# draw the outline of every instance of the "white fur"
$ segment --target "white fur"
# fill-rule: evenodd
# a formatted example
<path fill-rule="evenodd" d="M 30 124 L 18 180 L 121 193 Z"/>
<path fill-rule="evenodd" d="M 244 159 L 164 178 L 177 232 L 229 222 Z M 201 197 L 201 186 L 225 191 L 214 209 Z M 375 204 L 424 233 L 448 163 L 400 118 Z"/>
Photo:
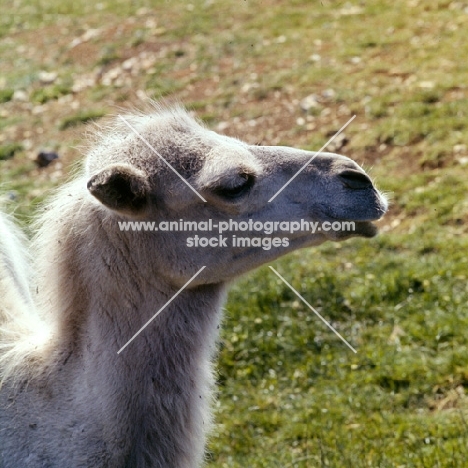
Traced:
<path fill-rule="evenodd" d="M 343 217 L 348 213 L 355 221 L 379 218 L 386 210 L 385 202 L 374 187 L 352 191 L 339 176 L 345 169 L 362 170 L 342 155 L 321 154 L 273 204 L 267 201 L 310 157 L 311 153 L 287 148 L 251 146 L 206 130 L 181 109 L 158 109 L 152 114 L 127 116 L 128 121 L 207 199 L 206 205 L 139 139 L 120 121 L 103 130 L 89 151 L 85 171 L 57 192 L 40 216 L 35 239 L 30 247 L 24 247 L 24 240 L 10 220 L 0 214 L 0 374 L 4 385 L 0 391 L 0 467 L 5 468 L 41 467 L 192 468 L 202 465 L 205 437 L 211 422 L 209 408 L 213 381 L 211 367 L 227 281 L 295 249 L 353 235 L 348 233 L 294 233 L 288 248 L 265 250 L 258 248 L 189 249 L 184 243 L 188 233 L 120 232 L 116 221 L 132 219 L 158 220 L 253 219 L 265 221 L 304 218 L 321 221 Z M 114 206 L 106 192 L 92 191 L 111 174 L 122 171 L 146 197 L 140 205 Z M 203 266 L 207 268 L 119 355 L 116 351 Z M 249 193 L 239 199 L 228 200 L 219 195 L 219 187 L 236 185 L 245 173 L 254 174 L 256 181 Z M 372 236 L 373 229 L 368 223 L 359 223 L 356 235 Z M 32 276 L 26 251 L 34 256 Z M 95 180 L 91 193 L 87 188 L 88 181 Z"/>

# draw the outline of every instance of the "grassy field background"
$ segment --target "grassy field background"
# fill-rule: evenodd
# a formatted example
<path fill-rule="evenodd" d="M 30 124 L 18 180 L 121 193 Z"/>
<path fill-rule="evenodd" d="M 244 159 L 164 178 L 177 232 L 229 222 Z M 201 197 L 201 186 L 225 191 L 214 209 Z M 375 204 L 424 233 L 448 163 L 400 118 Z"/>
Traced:
<path fill-rule="evenodd" d="M 302 251 L 275 262 L 274 267 L 359 350 L 355 356 L 265 266 L 236 283 L 229 297 L 220 349 L 217 425 L 209 446 L 208 467 L 250 468 L 363 467 L 468 467 L 468 316 L 467 311 L 468 127 L 468 3 L 442 0 L 284 1 L 119 1 L 83 2 L 0 0 L 0 180 L 3 204 L 27 228 L 30 217 L 51 188 L 64 181 L 82 158 L 80 149 L 87 122 L 132 106 L 141 107 L 144 95 L 179 100 L 215 130 L 256 143 L 317 149 L 354 114 L 358 116 L 331 150 L 345 154 L 363 165 L 392 199 L 391 211 L 380 224 L 381 236 L 371 240 L 354 240 Z M 40 150 L 57 150 L 61 159 L 40 170 L 33 161 Z"/>

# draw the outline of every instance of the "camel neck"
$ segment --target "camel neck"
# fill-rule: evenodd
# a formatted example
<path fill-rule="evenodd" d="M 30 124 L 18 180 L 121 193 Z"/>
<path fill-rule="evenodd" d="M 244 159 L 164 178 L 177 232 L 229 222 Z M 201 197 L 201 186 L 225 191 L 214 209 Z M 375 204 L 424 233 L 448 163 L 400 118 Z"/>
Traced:
<path fill-rule="evenodd" d="M 211 374 L 211 359 L 214 353 L 219 321 L 221 295 L 220 286 L 201 286 L 191 290 L 184 291 L 165 309 L 118 355 L 116 350 L 138 330 L 123 326 L 115 317 L 122 317 L 130 312 L 128 304 L 121 304 L 120 309 L 115 306 L 109 307 L 100 301 L 102 314 L 90 317 L 88 339 L 83 349 L 83 362 L 86 366 L 82 381 L 108 395 L 113 395 L 112 399 L 100 396 L 99 407 L 104 409 L 100 415 L 113 427 L 119 428 L 120 450 L 127 466 L 145 466 L 142 456 L 152 460 L 162 460 L 160 465 L 168 468 L 194 467 L 202 456 L 200 452 L 200 438 L 209 425 L 208 411 L 213 381 Z M 168 295 L 162 295 L 159 291 L 147 296 L 139 308 L 131 312 L 138 314 L 138 319 L 130 323 L 139 325 L 147 322 L 168 300 Z"/>
<path fill-rule="evenodd" d="M 158 466 L 169 468 L 194 468 L 201 460 L 204 434 L 209 424 L 209 405 L 213 383 L 211 361 L 215 349 L 225 288 L 223 284 L 201 285 L 185 289 L 119 354 L 121 347 L 178 292 L 179 287 L 171 285 L 149 262 L 139 268 L 127 254 L 133 242 L 119 244 L 100 230 L 75 229 L 74 233 L 61 243 L 60 262 L 50 263 L 52 270 L 58 272 L 58 289 L 44 289 L 44 296 L 61 298 L 56 311 L 59 335 L 57 367 L 53 386 L 67 388 L 67 398 L 76 403 L 73 415 L 86 431 L 105 446 L 112 461 L 109 466 L 137 467 Z M 159 463 L 147 464 L 144 460 L 155 460 Z"/>

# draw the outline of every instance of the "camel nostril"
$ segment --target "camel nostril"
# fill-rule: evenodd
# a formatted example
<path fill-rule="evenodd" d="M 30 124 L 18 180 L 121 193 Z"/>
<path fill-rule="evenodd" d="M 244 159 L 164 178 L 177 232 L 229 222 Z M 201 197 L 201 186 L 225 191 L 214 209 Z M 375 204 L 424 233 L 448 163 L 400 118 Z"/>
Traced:
<path fill-rule="evenodd" d="M 348 187 L 352 189 L 364 189 L 372 187 L 372 183 L 369 177 L 364 173 L 356 170 L 348 169 L 350 170 L 345 170 L 340 173 L 339 176 L 344 184 Z"/>

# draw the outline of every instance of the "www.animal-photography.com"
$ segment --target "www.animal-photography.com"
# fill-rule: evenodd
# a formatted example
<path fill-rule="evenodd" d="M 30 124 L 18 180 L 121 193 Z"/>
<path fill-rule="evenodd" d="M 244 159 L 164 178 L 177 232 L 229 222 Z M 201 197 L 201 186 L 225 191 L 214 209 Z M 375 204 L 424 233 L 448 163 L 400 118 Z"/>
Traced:
<path fill-rule="evenodd" d="M 468 465 L 468 320 L 467 251 L 468 91 L 467 44 L 468 2 L 436 0 L 261 1 L 207 0 L 76 1 L 0 0 L 0 285 L 0 468 L 362 468 L 462 468 Z"/>

